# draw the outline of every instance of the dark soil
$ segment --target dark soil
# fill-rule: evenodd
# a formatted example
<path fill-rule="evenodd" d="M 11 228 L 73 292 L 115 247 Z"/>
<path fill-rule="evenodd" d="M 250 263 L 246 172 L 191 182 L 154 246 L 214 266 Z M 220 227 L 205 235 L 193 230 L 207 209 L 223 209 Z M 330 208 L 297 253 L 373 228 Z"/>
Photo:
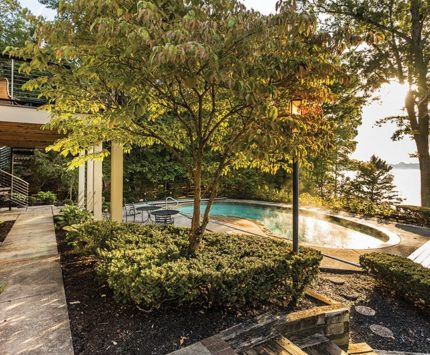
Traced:
<path fill-rule="evenodd" d="M 57 236 L 69 313 L 75 354 L 165 354 L 215 334 L 224 329 L 264 312 L 269 309 L 251 310 L 242 313 L 216 309 L 207 310 L 200 308 L 186 308 L 162 310 L 147 312 L 133 305 L 119 304 L 115 302 L 109 289 L 98 281 L 91 261 L 70 253 L 70 249 L 64 242 L 63 233 L 59 232 Z M 351 339 L 353 343 L 366 342 L 375 349 L 408 352 L 428 352 L 430 348 L 430 316 L 412 305 L 398 298 L 380 285 L 370 276 L 363 274 L 336 274 L 322 272 L 311 288 L 333 299 L 351 306 Z M 382 325 L 390 329 L 394 333 L 394 338 L 385 338 L 372 333 L 369 327 L 373 324 Z M 364 305 L 376 311 L 375 316 L 363 316 L 354 309 L 355 305 Z M 290 311 L 310 308 L 317 305 L 305 297 L 296 308 L 286 309 Z M 279 309 L 270 309 L 274 313 Z"/>
<path fill-rule="evenodd" d="M 6 237 L 13 226 L 15 221 L 6 221 L 4 222 L 0 222 L 0 243 L 2 243 Z"/>
<path fill-rule="evenodd" d="M 262 313 L 269 311 L 269 309 L 249 310 L 242 313 L 217 309 L 187 308 L 161 310 L 146 312 L 133 305 L 116 303 L 108 287 L 99 283 L 91 262 L 70 252 L 70 248 L 64 241 L 64 236 L 62 232 L 57 232 L 57 242 L 61 257 L 61 264 L 71 326 L 74 350 L 76 354 L 166 354 L 215 334 L 238 323 Z M 312 308 L 317 303 L 305 298 L 293 310 Z"/>
<path fill-rule="evenodd" d="M 397 297 L 380 285 L 370 276 L 363 274 L 340 274 L 321 273 L 318 279 L 314 282 L 312 289 L 333 299 L 351 305 L 350 330 L 352 343 L 367 342 L 373 349 L 407 352 L 421 352 L 426 353 L 430 351 L 430 315 Z M 394 338 L 384 338 L 373 333 L 369 327 L 373 324 L 381 325 L 390 329 L 394 333 Z M 377 312 L 374 316 L 365 316 L 359 313 L 354 308 L 358 305 L 370 307 Z M 341 285 L 338 284 L 339 279 L 345 283 Z"/>

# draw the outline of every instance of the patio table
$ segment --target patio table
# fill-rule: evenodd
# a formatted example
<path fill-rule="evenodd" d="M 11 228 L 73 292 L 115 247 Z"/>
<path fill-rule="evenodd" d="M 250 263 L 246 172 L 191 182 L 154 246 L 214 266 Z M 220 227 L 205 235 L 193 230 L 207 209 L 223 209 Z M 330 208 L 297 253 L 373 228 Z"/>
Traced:
<path fill-rule="evenodd" d="M 142 212 L 142 224 L 151 220 L 151 211 L 159 210 L 161 208 L 160 206 L 152 205 L 142 205 L 140 206 L 136 206 L 136 210 Z M 143 212 L 147 212 L 147 219 L 145 220 L 143 220 Z"/>

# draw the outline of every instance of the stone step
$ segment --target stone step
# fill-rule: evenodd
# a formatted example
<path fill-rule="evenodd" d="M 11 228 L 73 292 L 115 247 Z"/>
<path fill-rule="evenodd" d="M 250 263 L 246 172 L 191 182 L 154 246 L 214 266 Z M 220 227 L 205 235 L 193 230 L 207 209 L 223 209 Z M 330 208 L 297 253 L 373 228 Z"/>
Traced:
<path fill-rule="evenodd" d="M 373 350 L 367 343 L 363 342 L 364 343 L 349 344 L 348 351 L 347 349 L 348 354 L 353 355 L 367 355 L 376 354 Z"/>
<path fill-rule="evenodd" d="M 293 342 L 303 351 L 307 354 L 312 355 L 346 355 L 348 354 L 322 334 L 318 333 L 299 339 L 297 339 Z"/>
<path fill-rule="evenodd" d="M 282 336 L 278 336 L 265 342 L 243 352 L 242 354 L 249 355 L 256 355 L 260 354 L 271 355 L 306 355 L 306 352 L 302 351 L 299 347 L 286 338 Z"/>

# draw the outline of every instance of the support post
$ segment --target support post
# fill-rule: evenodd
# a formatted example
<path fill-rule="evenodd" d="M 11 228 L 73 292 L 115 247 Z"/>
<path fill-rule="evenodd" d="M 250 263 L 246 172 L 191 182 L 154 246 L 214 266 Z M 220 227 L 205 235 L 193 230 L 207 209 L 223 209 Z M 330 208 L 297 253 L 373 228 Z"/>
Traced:
<path fill-rule="evenodd" d="M 122 146 L 118 143 L 112 142 L 111 153 L 111 217 L 111 221 L 122 222 L 123 218 L 123 150 Z"/>
<path fill-rule="evenodd" d="M 103 219 L 103 195 L 102 168 L 102 164 L 103 164 L 102 160 L 96 159 L 93 162 L 93 211 L 95 220 L 98 221 Z M 100 153 L 102 150 L 102 143 L 98 143 L 94 148 L 94 153 Z"/>
<path fill-rule="evenodd" d="M 85 192 L 86 194 L 85 183 L 85 164 L 82 164 L 78 169 L 78 206 L 81 208 L 85 208 Z M 85 152 L 81 152 L 80 155 L 83 156 L 85 155 Z"/>
<path fill-rule="evenodd" d="M 296 159 L 293 162 L 293 252 L 298 255 L 299 252 L 299 165 Z"/>
<path fill-rule="evenodd" d="M 86 180 L 87 184 L 86 195 L 86 208 L 89 212 L 93 212 L 94 210 L 94 163 L 93 159 L 89 159 L 87 162 L 87 173 Z M 87 153 L 91 154 L 93 153 L 93 149 L 89 149 Z"/>

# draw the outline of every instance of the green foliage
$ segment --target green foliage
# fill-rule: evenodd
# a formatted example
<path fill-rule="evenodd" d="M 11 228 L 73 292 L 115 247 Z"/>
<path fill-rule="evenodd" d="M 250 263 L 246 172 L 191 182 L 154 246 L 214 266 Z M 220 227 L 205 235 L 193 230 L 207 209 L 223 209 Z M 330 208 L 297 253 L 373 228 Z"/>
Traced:
<path fill-rule="evenodd" d="M 301 296 L 304 289 L 316 276 L 321 256 L 319 252 L 302 247 L 300 255 L 293 255 L 290 244 L 286 242 L 244 235 L 204 234 L 200 252 L 194 256 L 187 255 L 188 239 L 188 229 L 170 226 L 166 227 L 154 226 L 124 225 L 108 222 L 95 222 L 82 225 L 74 229 L 67 237 L 78 252 L 95 258 L 97 274 L 111 287 L 118 301 L 133 302 L 148 308 L 156 308 L 166 305 L 199 304 L 209 307 L 217 306 L 236 307 L 271 302 L 280 302 L 287 304 Z"/>
<path fill-rule="evenodd" d="M 426 226 L 430 226 L 430 208 L 426 207 L 415 206 L 409 205 L 402 205 L 396 206 L 397 212 L 396 217 L 403 222 L 413 224 Z"/>
<path fill-rule="evenodd" d="M 56 194 L 50 191 L 39 191 L 35 196 L 36 200 L 38 200 L 44 203 L 50 204 L 54 204 L 56 202 L 57 198 Z"/>
<path fill-rule="evenodd" d="M 344 209 L 356 214 L 360 214 L 370 216 L 375 216 L 388 217 L 394 213 L 393 205 L 397 204 L 401 201 L 395 188 L 394 181 L 394 177 L 391 173 L 392 167 L 381 159 L 373 155 L 368 162 L 364 162 L 356 161 L 352 166 L 356 172 L 355 178 L 346 177 L 341 184 L 342 193 L 340 194 L 339 199 Z"/>
<path fill-rule="evenodd" d="M 55 221 L 57 228 L 62 228 L 77 225 L 83 224 L 89 222 L 93 220 L 93 217 L 91 213 L 77 206 L 72 204 L 68 204 L 60 210 L 61 214 L 56 216 Z"/>
<path fill-rule="evenodd" d="M 71 199 L 77 190 L 77 170 L 70 170 L 66 167 L 71 160 L 63 157 L 57 153 L 51 152 L 46 152 L 39 150 L 35 150 L 34 154 L 26 164 L 16 166 L 14 173 L 29 182 L 32 194 L 45 190 L 55 191 L 60 200 L 67 198 Z"/>
<path fill-rule="evenodd" d="M 26 17 L 26 11 L 20 5 L 18 1 L 14 0 L 0 0 L 0 54 L 4 51 L 7 46 L 23 46 L 26 41 L 31 39 L 33 29 Z"/>
<path fill-rule="evenodd" d="M 403 257 L 389 254 L 379 253 L 371 253 L 360 256 L 360 265 L 365 269 L 383 283 L 387 287 L 395 291 L 398 295 L 415 304 L 426 308 L 430 311 L 430 269 Z"/>

